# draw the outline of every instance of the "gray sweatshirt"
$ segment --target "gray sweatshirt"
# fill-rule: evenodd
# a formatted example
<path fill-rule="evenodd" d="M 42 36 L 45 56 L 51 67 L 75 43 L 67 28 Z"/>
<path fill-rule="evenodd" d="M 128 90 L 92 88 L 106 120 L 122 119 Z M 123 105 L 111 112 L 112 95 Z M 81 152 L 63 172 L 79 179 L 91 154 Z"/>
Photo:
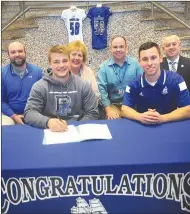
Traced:
<path fill-rule="evenodd" d="M 96 96 L 91 87 L 87 81 L 83 80 L 77 76 L 70 73 L 69 80 L 63 85 L 55 80 L 50 76 L 46 75 L 40 80 L 34 84 L 32 88 L 25 108 L 24 119 L 25 123 L 35 127 L 43 128 L 47 128 L 47 123 L 50 118 L 61 118 L 65 120 L 74 119 L 91 120 L 98 119 L 99 114 L 97 104 L 98 104 Z"/>

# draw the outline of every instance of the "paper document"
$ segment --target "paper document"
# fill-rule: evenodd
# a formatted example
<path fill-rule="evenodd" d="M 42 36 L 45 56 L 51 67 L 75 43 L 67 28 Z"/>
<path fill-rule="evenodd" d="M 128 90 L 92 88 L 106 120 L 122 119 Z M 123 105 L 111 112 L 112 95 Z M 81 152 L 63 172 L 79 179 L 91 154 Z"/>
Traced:
<path fill-rule="evenodd" d="M 69 143 L 74 142 L 78 142 L 87 140 L 98 139 L 112 139 L 112 137 L 107 125 L 105 124 L 84 124 L 75 127 L 74 125 L 69 125 L 68 127 L 68 131 L 62 132 L 52 132 L 51 130 L 47 129 L 44 130 L 44 135 L 43 144 L 47 145 L 52 144 Z"/>

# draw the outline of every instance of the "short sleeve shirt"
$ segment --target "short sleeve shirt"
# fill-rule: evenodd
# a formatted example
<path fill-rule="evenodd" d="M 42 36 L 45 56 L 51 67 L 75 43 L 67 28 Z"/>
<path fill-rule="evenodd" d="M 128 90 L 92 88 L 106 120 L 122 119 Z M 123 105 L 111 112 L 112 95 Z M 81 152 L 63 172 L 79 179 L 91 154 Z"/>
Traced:
<path fill-rule="evenodd" d="M 132 108 L 136 108 L 138 112 L 142 113 L 147 111 L 150 108 L 155 109 L 161 114 L 165 114 L 171 112 L 179 107 L 190 105 L 190 98 L 185 81 L 179 74 L 169 71 L 162 70 L 160 77 L 155 85 L 156 86 L 152 86 L 145 80 L 145 73 L 144 73 L 132 82 L 127 86 L 124 95 L 123 104 Z"/>

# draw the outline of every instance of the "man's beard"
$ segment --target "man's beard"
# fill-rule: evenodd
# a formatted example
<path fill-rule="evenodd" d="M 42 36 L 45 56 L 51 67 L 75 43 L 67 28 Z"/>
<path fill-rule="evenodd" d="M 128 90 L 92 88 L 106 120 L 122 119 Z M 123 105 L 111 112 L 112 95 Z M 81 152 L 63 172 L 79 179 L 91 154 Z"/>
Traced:
<path fill-rule="evenodd" d="M 26 58 L 21 58 L 23 59 L 19 62 L 18 62 L 14 59 L 11 60 L 11 62 L 14 66 L 19 67 L 24 65 L 26 61 Z"/>

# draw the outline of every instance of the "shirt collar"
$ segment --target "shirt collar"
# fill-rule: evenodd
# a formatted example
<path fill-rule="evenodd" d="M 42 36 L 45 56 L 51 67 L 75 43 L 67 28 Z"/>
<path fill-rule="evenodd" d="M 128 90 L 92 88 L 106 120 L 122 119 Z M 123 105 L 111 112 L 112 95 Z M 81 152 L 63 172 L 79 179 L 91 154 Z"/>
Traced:
<path fill-rule="evenodd" d="M 172 61 L 168 59 L 167 60 L 168 64 L 170 64 L 170 62 L 174 62 L 178 64 L 179 60 L 179 56 L 173 61 Z"/>
<path fill-rule="evenodd" d="M 116 64 L 113 57 L 112 56 L 109 60 L 108 65 L 111 66 L 115 64 Z M 126 56 L 125 59 L 124 63 L 125 61 L 128 65 L 129 64 L 131 63 L 129 57 Z"/>
<path fill-rule="evenodd" d="M 10 69 L 12 74 L 15 73 L 17 73 L 15 69 L 14 71 L 14 68 L 11 62 L 10 64 Z M 27 73 L 29 73 L 29 70 L 26 68 L 28 67 L 26 62 L 26 67 L 23 71 Z"/>
<path fill-rule="evenodd" d="M 159 79 L 157 81 L 156 85 L 159 84 L 164 85 L 166 81 L 166 71 L 165 70 L 161 70 L 161 73 Z M 142 89 L 144 87 L 150 86 L 150 84 L 146 81 L 145 76 L 145 72 L 143 72 L 143 74 L 141 76 L 141 85 Z"/>

